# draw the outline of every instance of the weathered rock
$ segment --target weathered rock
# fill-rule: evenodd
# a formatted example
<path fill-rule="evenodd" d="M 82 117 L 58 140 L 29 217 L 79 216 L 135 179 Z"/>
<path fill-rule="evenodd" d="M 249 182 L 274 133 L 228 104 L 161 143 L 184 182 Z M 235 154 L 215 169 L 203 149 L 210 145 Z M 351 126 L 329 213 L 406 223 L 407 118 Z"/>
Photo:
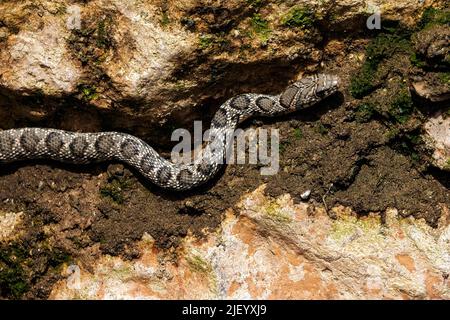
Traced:
<path fill-rule="evenodd" d="M 434 69 L 436 72 L 428 72 L 420 71 L 421 75 L 413 77 L 412 87 L 418 96 L 429 100 L 433 102 L 438 102 L 445 101 L 450 99 L 450 84 L 448 78 L 448 73 L 442 72 L 446 66 L 450 66 L 450 27 L 446 25 L 436 25 L 424 29 L 413 36 L 413 40 L 415 49 L 415 54 L 419 64 L 428 69 Z"/>
<path fill-rule="evenodd" d="M 434 163 L 438 168 L 445 170 L 450 171 L 450 117 L 446 116 L 442 113 L 439 113 L 432 117 L 425 123 L 424 128 L 425 130 L 424 139 L 428 146 L 433 151 L 432 155 Z"/>
<path fill-rule="evenodd" d="M 174 86 L 168 86 L 172 81 L 172 75 L 175 71 L 193 52 L 197 44 L 194 37 L 190 36 L 188 32 L 182 28 L 165 29 L 160 25 L 159 8 L 146 2 L 134 1 L 125 3 L 121 1 L 91 1 L 84 11 L 88 15 L 95 11 L 90 8 L 94 7 L 99 12 L 110 12 L 116 17 L 108 22 L 113 25 L 109 36 L 114 44 L 113 53 L 100 63 L 100 68 L 110 80 L 115 93 L 119 96 L 112 99 L 120 101 L 126 99 L 143 101 L 143 104 L 150 101 L 160 113 L 164 113 L 165 109 L 173 107 L 167 101 L 171 100 L 170 91 Z M 89 16 L 85 19 L 94 19 Z M 104 88 L 105 91 L 112 88 Z"/>
<path fill-rule="evenodd" d="M 432 102 L 440 102 L 445 101 L 450 99 L 450 85 L 444 82 L 440 79 L 438 75 L 430 73 L 428 73 L 423 80 L 412 83 L 412 87 L 414 91 L 417 95 L 421 97 L 429 100 Z"/>
<path fill-rule="evenodd" d="M 123 129 L 153 142 L 171 138 L 169 134 L 161 135 L 154 129 L 167 123 L 168 127 L 190 123 L 195 118 L 207 119 L 225 99 L 241 92 L 278 92 L 303 72 L 343 68 L 344 57 L 356 65 L 363 61 L 361 50 L 367 39 L 355 39 L 349 46 L 344 35 L 362 34 L 368 16 L 380 9 L 382 19 L 398 20 L 403 24 L 412 25 L 425 7 L 445 1 L 410 2 L 344 0 L 340 1 L 212 1 L 193 0 L 171 1 L 114 1 L 26 0 L 0 2 L 0 113 L 3 128 L 39 123 L 74 130 Z M 75 218 L 67 213 L 62 221 L 46 223 L 42 228 L 45 233 L 57 235 L 53 241 L 82 252 L 76 256 L 80 263 L 66 266 L 67 281 L 60 281 L 53 290 L 51 298 L 389 298 L 449 298 L 449 245 L 448 208 L 443 208 L 442 223 L 438 229 L 433 229 L 420 220 L 401 219 L 393 209 L 385 213 L 385 223 L 376 215 L 358 218 L 346 208 L 331 209 L 338 220 L 332 220 L 323 211 L 304 204 L 294 205 L 288 195 L 275 199 L 268 199 L 261 188 L 243 199 L 237 216 L 230 211 L 218 231 L 201 240 L 189 236 L 175 251 L 163 251 L 147 236 L 139 244 L 143 256 L 132 261 L 101 254 L 98 242 L 110 224 L 103 225 L 90 241 L 87 231 L 97 210 L 98 180 L 93 179 L 89 188 L 80 192 L 74 189 L 70 196 L 83 199 L 88 205 L 79 210 L 79 205 L 47 203 L 44 208 L 56 206 L 59 211 L 81 213 Z M 329 130 L 339 141 L 338 149 L 346 147 L 345 141 L 360 133 L 374 144 L 336 153 L 329 171 L 335 176 L 342 155 L 350 157 L 369 152 L 381 139 L 367 136 L 359 127 L 350 127 L 345 130 Z M 21 214 L 0 214 L 0 240 L 9 241 L 16 236 Z M 429 127 L 437 151 L 448 147 L 448 132 L 435 124 Z M 139 235 L 123 240 L 125 248 L 110 251 L 133 259 L 138 255 L 133 242 L 145 229 L 139 229 Z M 429 40 L 424 54 L 439 59 L 443 41 Z M 317 201 L 320 187 L 306 185 L 298 190 L 297 196 L 310 187 L 314 194 L 303 193 L 304 200 Z M 432 100 L 443 96 L 427 79 L 423 95 Z M 378 166 L 363 165 L 361 173 L 379 178 Z M 156 221 L 162 228 L 170 224 L 175 229 L 193 225 L 181 219 L 177 223 Z M 185 214 L 208 215 L 187 201 Z M 325 149 L 309 154 L 317 164 L 321 157 L 329 157 Z M 108 237 L 128 235 L 124 228 L 118 227 Z M 142 221 L 137 219 L 132 223 L 119 221 L 133 231 Z M 293 12 L 306 17 L 304 21 L 286 20 Z M 327 119 L 328 124 L 347 116 L 341 112 Z M 373 127 L 377 135 L 383 135 L 382 123 Z M 111 210 L 108 206 L 103 220 L 117 221 L 110 218 Z M 321 122 L 318 131 L 325 136 L 328 130 Z M 341 71 L 346 84 L 352 72 Z M 408 67 L 409 57 L 405 55 L 400 63 Z M 354 159 L 345 163 L 349 168 L 356 168 Z M 68 197 L 65 185 L 62 181 L 61 193 Z M 377 179 L 375 189 L 390 190 L 379 185 Z M 34 180 L 26 175 L 19 182 Z M 70 180 L 65 174 L 56 181 Z M 229 187 L 245 178 L 239 176 Z"/>
<path fill-rule="evenodd" d="M 10 212 L 0 212 L 0 242 L 5 242 L 10 241 L 16 238 L 20 235 L 17 231 L 17 227 L 20 223 L 22 219 L 23 212 L 16 212 L 18 213 Z"/>
<path fill-rule="evenodd" d="M 323 57 L 321 46 L 324 29 L 353 33 L 365 28 L 365 21 L 374 9 L 380 8 L 383 19 L 397 20 L 408 25 L 412 24 L 425 7 L 443 1 L 425 1 L 419 5 L 406 0 L 393 2 L 380 0 L 370 2 L 357 0 L 329 1 L 222 1 L 213 4 L 208 1 L 114 1 L 96 0 L 84 2 L 38 0 L 34 1 L 3 1 L 0 5 L 0 89 L 5 99 L 1 103 L 4 114 L 22 119 L 45 121 L 53 115 L 54 125 L 72 130 L 130 129 L 136 134 L 150 139 L 155 136 L 155 127 L 161 126 L 170 119 L 172 125 L 184 125 L 201 116 L 212 104 L 217 105 L 227 97 L 244 91 L 259 90 L 270 92 L 278 91 L 299 75 L 298 63 L 291 67 L 292 62 L 301 62 L 302 69 L 312 71 L 317 69 Z M 69 116 L 71 125 L 67 125 L 67 119 L 59 119 L 59 109 L 67 107 L 66 99 L 75 98 L 71 105 L 89 104 L 89 111 Z M 286 22 L 293 9 L 307 8 L 307 17 L 304 23 Z M 15 119 L 11 119 L 5 126 L 12 127 Z M 272 79 L 274 74 L 280 75 L 277 79 Z M 79 127 L 76 123 L 89 124 Z M 29 95 L 33 99 L 21 99 Z"/>
<path fill-rule="evenodd" d="M 189 237 L 179 251 L 170 253 L 160 251 L 153 246 L 153 240 L 146 236 L 141 242 L 142 257 L 134 261 L 125 261 L 116 257 L 105 256 L 96 263 L 91 272 L 75 265 L 70 266 L 65 272 L 68 279 L 60 282 L 55 286 L 51 295 L 52 299 L 73 298 L 142 298 L 159 299 L 163 298 L 180 299 L 243 298 L 266 299 L 403 299 L 418 298 L 427 299 L 450 299 L 450 284 L 448 276 L 450 272 L 450 228 L 448 224 L 449 210 L 445 208 L 440 227 L 434 230 L 421 220 L 399 218 L 395 209 L 386 211 L 386 223 L 381 223 L 379 216 L 357 217 L 343 207 L 332 209 L 338 218 L 332 221 L 323 210 L 314 210 L 305 204 L 294 205 L 290 195 L 285 195 L 275 199 L 269 199 L 263 194 L 264 186 L 243 198 L 239 205 L 239 215 L 235 215 L 230 211 L 218 232 L 201 241 Z"/>
<path fill-rule="evenodd" d="M 66 40 L 71 32 L 66 28 L 65 20 L 58 16 L 47 13 L 31 13 L 29 7 L 22 5 L 17 6 L 15 2 L 7 2 L 0 4 L 2 15 L 0 19 L 10 18 L 12 23 L 17 20 L 21 22 L 19 30 L 19 24 L 16 25 L 15 33 L 10 34 L 0 45 L 0 87 L 21 94 L 40 93 L 55 96 L 67 95 L 74 92 L 82 72 L 77 62 L 73 60 L 66 46 Z"/>
<path fill-rule="evenodd" d="M 438 25 L 428 28 L 417 33 L 414 38 L 415 46 L 416 51 L 427 59 L 431 60 L 435 60 L 450 63 L 450 26 L 442 25 Z"/>

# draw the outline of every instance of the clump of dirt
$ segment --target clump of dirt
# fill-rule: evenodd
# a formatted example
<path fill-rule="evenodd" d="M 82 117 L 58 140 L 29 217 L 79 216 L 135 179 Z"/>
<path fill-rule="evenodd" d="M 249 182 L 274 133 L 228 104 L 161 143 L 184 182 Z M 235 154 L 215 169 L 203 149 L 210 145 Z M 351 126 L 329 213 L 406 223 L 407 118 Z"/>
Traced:
<path fill-rule="evenodd" d="M 75 261 L 88 265 L 101 254 L 121 255 L 129 260 L 141 255 L 134 243 L 146 233 L 152 236 L 159 247 L 167 249 L 178 246 L 182 238 L 191 232 L 198 237 L 218 227 L 226 210 L 234 206 L 240 196 L 255 189 L 263 183 L 267 184 L 266 192 L 274 197 L 288 192 L 298 201 L 308 201 L 313 205 L 323 206 L 327 209 L 339 204 L 351 207 L 360 214 L 383 211 L 389 207 L 396 207 L 402 215 L 425 219 L 430 225 L 435 226 L 441 214 L 441 205 L 450 206 L 449 176 L 442 172 L 437 172 L 428 165 L 428 152 L 420 140 L 421 126 L 428 114 L 409 92 L 408 79 L 414 64 L 414 49 L 411 43 L 411 33 L 398 28 L 390 28 L 382 32 L 365 47 L 366 41 L 355 40 L 352 46 L 344 46 L 345 56 L 327 52 L 322 61 L 324 71 L 337 74 L 343 79 L 342 92 L 309 109 L 282 118 L 248 121 L 244 126 L 280 129 L 280 171 L 274 176 L 260 176 L 259 165 L 230 165 L 207 185 L 187 193 L 172 193 L 159 189 L 145 181 L 131 169 L 119 164 L 105 164 L 85 166 L 72 166 L 53 163 L 20 163 L 0 167 L 0 210 L 10 212 L 25 212 L 25 218 L 20 227 L 21 236 L 14 243 L 0 243 L 0 296 L 4 298 L 46 298 L 53 283 L 59 279 L 61 266 Z M 362 67 L 356 67 L 350 53 L 366 53 Z M 80 92 L 88 100 L 95 92 L 84 86 Z M 228 24 L 227 15 L 219 14 L 218 23 Z M 110 42 L 98 35 L 99 44 L 109 46 Z M 312 191 L 309 200 L 299 197 L 307 190 Z M 90 31 L 101 35 L 102 24 Z M 229 97 L 223 97 L 219 104 Z"/>
<path fill-rule="evenodd" d="M 350 104 L 331 110 L 315 119 L 307 120 L 305 115 L 300 120 L 295 120 L 280 124 L 279 129 L 284 134 L 281 142 L 285 150 L 281 155 L 280 172 L 268 181 L 267 193 L 275 197 L 283 193 L 289 193 L 301 201 L 300 195 L 310 189 L 312 201 L 329 208 L 337 204 L 341 204 L 351 207 L 360 214 L 372 212 L 382 212 L 389 207 L 397 208 L 405 216 L 412 215 L 418 218 L 423 218 L 430 224 L 435 226 L 441 214 L 441 204 L 450 204 L 448 189 L 425 170 L 421 172 L 413 156 L 404 155 L 392 148 L 390 140 L 391 128 L 374 119 L 363 123 L 356 122 Z"/>
<path fill-rule="evenodd" d="M 222 204 L 207 194 L 192 196 L 172 194 L 161 191 L 143 181 L 139 181 L 128 169 L 124 169 L 122 165 L 111 165 L 108 170 L 109 177 L 100 186 L 101 197 L 97 207 L 99 214 L 91 226 L 90 235 L 92 240 L 100 243 L 102 251 L 113 255 L 122 254 L 128 258 L 133 258 L 140 254 L 132 246 L 133 242 L 139 240 L 145 232 L 151 235 L 159 246 L 163 248 L 176 247 L 181 239 L 186 236 L 189 231 L 198 236 L 202 235 L 204 230 L 216 228 L 221 221 L 222 215 L 229 204 Z"/>
<path fill-rule="evenodd" d="M 81 244 L 86 241 L 83 226 L 87 218 L 85 212 L 89 212 L 89 198 L 84 189 L 85 180 L 88 175 L 60 169 L 52 169 L 47 166 L 39 165 L 20 167 L 12 165 L 7 168 L 7 172 L 3 166 L 2 171 L 3 176 L 0 180 L 0 199 L 2 211 L 21 212 L 26 212 L 23 223 L 18 231 L 22 235 L 12 243 L 0 243 L 0 296 L 6 298 L 46 298 L 50 292 L 52 284 L 60 278 L 60 268 L 62 264 L 70 261 L 78 246 L 73 244 L 70 240 Z M 83 198 L 88 201 L 80 202 L 79 198 Z"/>
<path fill-rule="evenodd" d="M 366 46 L 365 60 L 359 70 L 352 70 L 350 66 L 344 73 L 354 75 L 342 87 L 349 88 L 348 92 L 344 90 L 346 104 L 320 114 L 316 108 L 308 118 L 301 116 L 299 123 L 281 124 L 280 128 L 286 128 L 288 135 L 283 138 L 282 143 L 286 145 L 286 151 L 282 158 L 283 169 L 269 184 L 267 191 L 274 196 L 287 192 L 299 196 L 307 190 L 311 190 L 311 196 L 314 201 L 328 207 L 340 204 L 352 207 L 360 214 L 372 212 L 382 212 L 389 207 L 396 207 L 403 216 L 413 215 L 417 218 L 422 218 L 435 227 L 441 214 L 442 204 L 449 205 L 449 182 L 448 173 L 438 172 L 429 165 L 429 152 L 424 145 L 420 135 L 423 122 L 437 105 L 427 102 L 426 107 L 411 94 L 408 87 L 409 77 L 417 75 L 416 62 L 418 56 L 411 42 L 412 31 L 397 28 L 387 28 Z"/>
<path fill-rule="evenodd" d="M 382 212 L 389 208 L 398 208 L 400 215 L 405 216 L 413 215 L 418 218 L 425 218 L 431 225 L 436 226 L 441 213 L 443 203 L 448 205 L 449 198 L 448 191 L 444 188 L 431 176 L 421 176 L 410 159 L 387 147 L 376 148 L 370 155 L 365 157 L 354 181 L 347 189 L 338 191 L 330 197 L 331 203 L 339 203 L 353 208 L 357 212 Z"/>

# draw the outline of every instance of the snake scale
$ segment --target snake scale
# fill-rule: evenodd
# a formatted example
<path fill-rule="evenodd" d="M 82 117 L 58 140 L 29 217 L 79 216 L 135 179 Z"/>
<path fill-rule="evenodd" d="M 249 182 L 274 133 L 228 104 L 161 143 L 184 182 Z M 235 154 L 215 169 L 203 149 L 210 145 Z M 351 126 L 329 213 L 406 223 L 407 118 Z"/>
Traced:
<path fill-rule="evenodd" d="M 20 160 L 43 159 L 48 159 L 77 164 L 85 164 L 93 162 L 114 161 L 123 162 L 133 167 L 148 180 L 162 188 L 176 190 L 186 190 L 191 189 L 211 179 L 217 172 L 223 162 L 229 144 L 222 139 L 213 139 L 204 147 L 202 161 L 185 164 L 176 164 L 162 157 L 144 141 L 132 135 L 116 132 L 82 133 L 43 128 L 22 128 L 5 130 L 0 132 L 0 162 L 8 163 Z M 289 86 L 280 95 L 249 94 L 241 94 L 229 99 L 219 107 L 212 120 L 209 134 L 222 138 L 227 130 L 234 130 L 238 124 L 252 116 L 275 116 L 292 112 L 307 107 L 320 101 L 338 90 L 339 80 L 337 76 L 326 74 L 318 74 L 301 79 Z"/>

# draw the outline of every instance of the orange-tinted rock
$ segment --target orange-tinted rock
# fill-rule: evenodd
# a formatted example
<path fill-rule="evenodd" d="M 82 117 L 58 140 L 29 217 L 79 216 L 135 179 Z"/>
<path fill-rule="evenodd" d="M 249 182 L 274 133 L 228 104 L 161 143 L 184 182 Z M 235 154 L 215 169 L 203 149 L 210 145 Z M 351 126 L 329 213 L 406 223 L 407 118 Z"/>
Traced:
<path fill-rule="evenodd" d="M 135 261 L 124 261 L 117 257 L 104 256 L 94 267 L 92 273 L 80 269 L 77 289 L 67 287 L 68 281 L 60 281 L 53 290 L 51 297 L 55 299 L 76 297 L 102 299 L 109 298 L 188 299 L 372 299 L 450 298 L 450 287 L 447 279 L 450 272 L 450 251 L 448 244 L 450 237 L 450 226 L 443 224 L 436 230 L 419 220 L 398 218 L 395 210 L 387 211 L 385 225 L 376 214 L 359 219 L 347 208 L 332 208 L 338 218 L 332 221 L 322 210 L 314 210 L 312 215 L 307 214 L 307 204 L 294 204 L 288 194 L 273 200 L 265 197 L 263 186 L 241 199 L 238 205 L 239 215 L 228 212 L 220 230 L 201 242 L 189 236 L 175 255 L 155 249 L 152 240 L 147 237 L 140 243 L 143 255 Z"/>

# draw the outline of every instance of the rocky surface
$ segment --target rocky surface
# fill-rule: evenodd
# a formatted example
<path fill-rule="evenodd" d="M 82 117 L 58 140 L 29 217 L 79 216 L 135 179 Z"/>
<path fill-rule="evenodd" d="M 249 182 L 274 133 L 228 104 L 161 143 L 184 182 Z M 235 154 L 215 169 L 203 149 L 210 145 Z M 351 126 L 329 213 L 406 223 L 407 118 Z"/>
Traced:
<path fill-rule="evenodd" d="M 450 62 L 450 26 L 444 25 L 437 25 L 432 27 L 425 29 L 417 33 L 414 40 L 416 52 L 424 56 L 428 60 L 437 62 L 441 61 L 446 62 Z"/>
<path fill-rule="evenodd" d="M 97 130 L 112 128 L 132 131 L 151 140 L 155 130 L 175 125 L 185 125 L 209 111 L 210 105 L 221 103 L 225 94 L 229 96 L 243 91 L 269 88 L 273 91 L 284 87 L 299 71 L 289 67 L 290 62 L 303 61 L 304 70 L 315 71 L 323 53 L 314 47 L 327 37 L 328 32 L 359 33 L 358 26 L 363 25 L 368 15 L 375 10 L 382 10 L 384 19 L 398 20 L 407 25 L 412 25 L 424 8 L 440 1 L 424 1 L 419 4 L 408 1 L 340 1 L 336 4 L 332 1 L 222 1 L 216 3 L 205 1 L 105 1 L 99 0 L 84 2 L 64 0 L 54 1 L 2 1 L 0 22 L 0 90 L 8 99 L 2 102 L 2 114 L 14 116 L 3 127 L 13 126 L 23 119 L 34 122 L 53 121 L 55 126 L 76 130 Z M 87 105 L 87 112 L 70 111 L 72 104 Z M 269 76 L 275 72 L 282 77 L 274 80 Z M 61 108 L 71 116 L 61 117 Z"/>
<path fill-rule="evenodd" d="M 369 215 L 358 219 L 350 210 L 343 207 L 332 208 L 338 218 L 332 221 L 323 210 L 313 210 L 306 204 L 295 205 L 288 194 L 275 199 L 266 197 L 263 186 L 241 199 L 236 212 L 229 211 L 219 230 L 200 241 L 189 236 L 177 251 L 163 252 L 154 247 L 152 238 L 146 235 L 140 243 L 143 255 L 132 262 L 104 255 L 89 271 L 76 264 L 66 266 L 64 273 L 67 278 L 58 283 L 50 295 L 51 299 L 162 299 L 362 299 L 450 299 L 450 232 L 448 207 L 437 229 L 430 228 L 423 221 L 399 218 L 395 209 L 387 210 L 385 223 L 381 223 L 379 216 Z"/>
<path fill-rule="evenodd" d="M 450 25 L 435 25 L 418 32 L 413 38 L 415 50 L 415 55 L 422 59 L 418 64 L 423 68 L 427 69 L 428 73 L 423 73 L 412 83 L 412 87 L 419 96 L 433 102 L 450 101 L 450 81 L 448 69 L 450 66 Z"/>
<path fill-rule="evenodd" d="M 434 164 L 441 169 L 445 170 L 450 171 L 450 117 L 445 117 L 445 115 L 441 113 L 436 115 L 428 120 L 424 128 L 426 133 L 425 138 L 428 145 L 433 152 L 432 156 L 434 161 Z"/>
<path fill-rule="evenodd" d="M 229 166 L 206 187 L 187 194 L 171 194 L 153 187 L 122 165 L 69 166 L 47 162 L 2 165 L 0 175 L 0 298 L 305 298 L 408 298 L 449 299 L 449 233 L 450 181 L 448 173 L 449 138 L 448 95 L 448 12 L 445 1 L 272 1 L 268 0 L 224 1 L 194 0 L 172 1 L 111 1 L 29 0 L 0 2 L 0 125 L 2 129 L 34 125 L 84 131 L 119 130 L 142 137 L 164 155 L 171 149 L 170 134 L 178 126 L 190 128 L 194 119 L 204 120 L 204 130 L 221 102 L 241 92 L 277 93 L 302 75 L 322 71 L 338 74 L 342 80 L 341 93 L 304 112 L 279 119 L 254 120 L 244 126 L 280 130 L 280 171 L 274 176 L 260 176 L 258 166 Z M 384 30 L 366 30 L 366 18 L 380 9 Z"/>
<path fill-rule="evenodd" d="M 19 237 L 21 235 L 17 232 L 18 230 L 14 226 L 19 225 L 22 219 L 23 213 L 21 212 L 16 213 L 12 212 L 0 212 L 0 242 L 6 242 L 11 241 Z"/>

